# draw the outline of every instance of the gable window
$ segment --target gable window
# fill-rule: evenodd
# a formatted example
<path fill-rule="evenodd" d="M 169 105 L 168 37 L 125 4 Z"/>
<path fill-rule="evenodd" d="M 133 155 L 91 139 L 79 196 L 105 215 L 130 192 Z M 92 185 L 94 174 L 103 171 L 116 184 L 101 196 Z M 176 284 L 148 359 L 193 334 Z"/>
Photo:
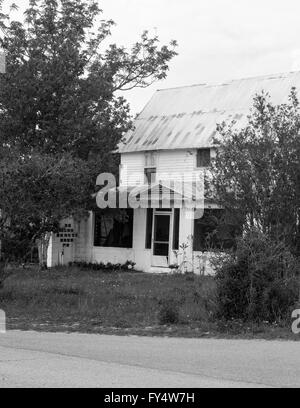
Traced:
<path fill-rule="evenodd" d="M 197 149 L 197 154 L 196 163 L 197 167 L 209 167 L 211 162 L 211 157 L 210 148 L 200 148 L 202 149 Z"/>
<path fill-rule="evenodd" d="M 225 210 L 221 209 L 205 209 L 203 217 L 199 219 L 194 219 L 194 232 L 193 251 L 207 251 L 217 249 L 223 250 L 230 249 L 235 247 L 236 237 L 241 234 L 241 227 L 234 222 L 227 220 L 225 216 Z"/>
<path fill-rule="evenodd" d="M 122 210 L 110 211 L 106 213 L 98 211 L 94 213 L 94 246 L 107 247 L 132 248 L 133 215 L 133 209 L 124 209 Z"/>

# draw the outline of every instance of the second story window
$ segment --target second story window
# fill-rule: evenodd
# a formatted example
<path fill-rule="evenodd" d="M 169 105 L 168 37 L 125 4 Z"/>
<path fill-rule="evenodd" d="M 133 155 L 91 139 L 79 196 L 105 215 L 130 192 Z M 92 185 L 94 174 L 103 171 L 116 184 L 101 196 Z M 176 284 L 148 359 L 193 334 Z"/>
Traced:
<path fill-rule="evenodd" d="M 156 179 L 156 168 L 145 168 L 144 172 L 145 174 L 145 183 L 147 184 L 151 184 L 155 183 Z"/>
<path fill-rule="evenodd" d="M 156 182 L 156 157 L 155 153 L 150 151 L 145 153 L 145 168 L 144 166 L 145 182 L 147 184 L 151 184 Z"/>
<path fill-rule="evenodd" d="M 197 167 L 209 167 L 211 162 L 211 158 L 210 149 L 208 148 L 202 148 L 197 150 L 197 159 L 196 157 L 197 162 L 196 163 Z"/>

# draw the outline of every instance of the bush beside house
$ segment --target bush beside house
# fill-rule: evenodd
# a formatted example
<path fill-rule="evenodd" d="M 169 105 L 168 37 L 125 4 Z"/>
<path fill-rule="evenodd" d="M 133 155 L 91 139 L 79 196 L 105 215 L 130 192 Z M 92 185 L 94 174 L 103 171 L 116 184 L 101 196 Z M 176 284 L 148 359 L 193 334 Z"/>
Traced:
<path fill-rule="evenodd" d="M 299 298 L 300 290 L 300 274 L 299 262 L 286 246 L 282 243 L 277 243 L 256 229 L 250 231 L 243 237 L 238 239 L 236 251 L 215 259 L 217 289 L 218 317 L 240 319 L 247 321 L 260 321 L 277 322 L 288 319 Z"/>

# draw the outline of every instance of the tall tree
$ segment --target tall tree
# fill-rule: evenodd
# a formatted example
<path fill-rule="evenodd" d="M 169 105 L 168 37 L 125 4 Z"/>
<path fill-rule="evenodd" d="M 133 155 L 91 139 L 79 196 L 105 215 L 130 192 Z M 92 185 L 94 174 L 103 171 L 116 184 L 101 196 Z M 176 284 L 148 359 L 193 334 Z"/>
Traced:
<path fill-rule="evenodd" d="M 133 126 L 128 103 L 119 93 L 137 87 L 146 87 L 156 81 L 166 77 L 169 62 L 175 55 L 176 41 L 160 46 L 158 36 L 152 37 L 145 31 L 138 42 L 129 50 L 115 44 L 106 46 L 114 21 L 100 19 L 101 11 L 96 0 L 30 0 L 23 22 L 10 20 L 10 16 L 0 12 L 0 47 L 6 52 L 6 74 L 0 76 L 0 202 L 2 217 L 0 224 L 0 237 L 9 244 L 19 236 L 27 239 L 44 238 L 47 231 L 55 229 L 59 220 L 67 215 L 79 215 L 86 210 L 98 174 L 103 171 L 116 171 L 117 157 L 113 154 L 124 133 Z"/>
<path fill-rule="evenodd" d="M 0 143 L 18 147 L 24 152 L 35 150 L 47 153 L 67 152 L 86 160 L 95 155 L 100 163 L 103 156 L 115 149 L 122 136 L 132 125 L 128 103 L 123 97 L 117 96 L 116 91 L 148 86 L 157 80 L 165 78 L 168 68 L 168 62 L 174 57 L 176 44 L 173 40 L 169 46 L 159 46 L 159 39 L 144 32 L 140 40 L 129 50 L 114 44 L 105 47 L 103 42 L 108 40 L 114 22 L 110 20 L 98 20 L 102 13 L 96 0 L 30 0 L 30 7 L 26 10 L 24 23 L 12 21 L 6 24 L 5 34 L 0 41 L 0 46 L 6 51 L 7 61 L 6 75 L 0 78 Z"/>
<path fill-rule="evenodd" d="M 239 217 L 245 228 L 254 226 L 264 233 L 276 240 L 284 240 L 294 252 L 300 254 L 300 110 L 299 103 L 295 89 L 291 89 L 288 103 L 279 105 L 272 104 L 268 94 L 263 93 L 255 97 L 252 112 L 248 119 L 248 124 L 242 129 L 237 129 L 234 123 L 228 124 L 223 123 L 218 127 L 219 133 L 215 141 L 217 148 L 217 155 L 213 165 L 213 185 L 215 189 L 211 194 L 216 194 L 222 205 L 236 217 Z"/>
<path fill-rule="evenodd" d="M 90 184 L 89 177 L 88 163 L 80 159 L 74 159 L 69 154 L 57 155 L 50 155 L 34 153 L 28 157 L 6 148 L 5 154 L 0 158 L 0 204 L 1 208 L 0 227 L 0 241 L 2 241 L 2 256 L 6 262 L 13 261 L 25 261 L 38 240 L 44 251 L 40 256 L 41 263 L 45 264 L 50 231 L 57 232 L 60 220 L 69 216 L 80 217 L 85 216 L 88 208 L 86 199 L 89 195 L 89 188 Z"/>

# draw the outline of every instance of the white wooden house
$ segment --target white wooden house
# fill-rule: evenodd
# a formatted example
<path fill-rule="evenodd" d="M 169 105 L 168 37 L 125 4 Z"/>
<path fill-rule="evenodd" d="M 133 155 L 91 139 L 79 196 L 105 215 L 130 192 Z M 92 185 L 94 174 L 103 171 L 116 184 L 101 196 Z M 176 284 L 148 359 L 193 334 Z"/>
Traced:
<path fill-rule="evenodd" d="M 213 142 L 217 123 L 234 120 L 239 128 L 245 125 L 255 95 L 263 90 L 269 93 L 273 102 L 278 104 L 286 102 L 291 88 L 300 85 L 300 72 L 237 80 L 217 85 L 208 85 L 204 84 L 161 90 L 157 91 L 136 119 L 134 130 L 128 133 L 119 147 L 121 158 L 119 191 L 128 187 L 129 190 L 137 186 L 158 188 L 166 181 L 173 181 L 181 174 L 196 174 L 209 166 L 209 162 L 214 153 Z M 48 253 L 48 265 L 65 264 L 72 261 L 124 263 L 129 260 L 135 262 L 137 269 L 152 272 L 167 272 L 172 264 L 182 262 L 184 251 L 188 270 L 193 269 L 197 273 L 210 273 L 209 254 L 204 242 L 205 228 L 199 219 L 194 219 L 191 214 L 194 210 L 187 205 L 176 209 L 171 199 L 169 208 L 145 208 L 129 209 L 127 223 L 122 223 L 109 212 L 105 215 L 96 211 L 90 213 L 89 218 L 78 223 L 68 219 L 62 223 L 62 231 L 58 234 L 53 234 Z M 205 213 L 218 214 L 218 209 L 213 203 L 204 201 Z M 151 174 L 155 183 L 149 184 Z M 182 244 L 187 246 L 182 251 Z"/>

